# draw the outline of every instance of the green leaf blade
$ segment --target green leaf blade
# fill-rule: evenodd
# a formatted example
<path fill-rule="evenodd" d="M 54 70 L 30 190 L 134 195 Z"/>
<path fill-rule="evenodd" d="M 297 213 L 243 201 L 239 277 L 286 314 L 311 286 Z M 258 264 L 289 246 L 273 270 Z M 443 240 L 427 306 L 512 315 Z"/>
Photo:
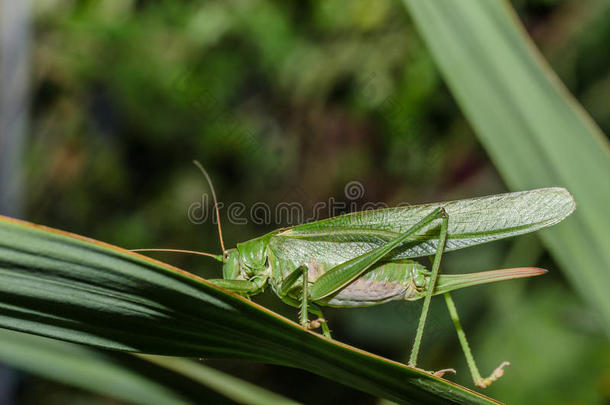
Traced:
<path fill-rule="evenodd" d="M 266 362 L 301 368 L 370 393 L 402 403 L 434 404 L 439 403 L 472 404 L 488 404 L 494 401 L 472 391 L 406 366 L 321 337 L 249 301 L 225 291 L 203 280 L 165 264 L 103 243 L 0 216 L 0 326 L 12 329 L 105 348 L 153 354 L 218 358 L 235 358 Z"/>
<path fill-rule="evenodd" d="M 547 186 L 563 186 L 569 189 L 578 205 L 577 213 L 562 225 L 541 234 L 552 255 L 562 264 L 562 269 L 587 301 L 602 315 L 606 329 L 610 335 L 610 298 L 605 287 L 610 284 L 610 232 L 610 219 L 606 209 L 610 204 L 610 183 L 606 180 L 610 169 L 610 148 L 604 135 L 583 109 L 567 91 L 533 45 L 508 2 L 477 0 L 468 1 L 446 0 L 427 2 L 403 0 L 454 96 L 498 169 L 511 190 Z"/>

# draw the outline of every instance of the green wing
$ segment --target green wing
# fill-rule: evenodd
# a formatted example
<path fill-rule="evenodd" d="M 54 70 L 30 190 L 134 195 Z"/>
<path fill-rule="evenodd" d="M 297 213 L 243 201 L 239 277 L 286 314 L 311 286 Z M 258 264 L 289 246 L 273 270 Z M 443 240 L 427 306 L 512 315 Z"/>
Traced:
<path fill-rule="evenodd" d="M 285 259 L 297 264 L 315 261 L 331 264 L 341 263 L 376 248 L 405 231 L 437 207 L 444 207 L 449 216 L 449 228 L 445 251 L 459 249 L 491 241 L 534 231 L 558 223 L 573 212 L 576 203 L 565 188 L 546 188 L 541 189 L 453 201 L 357 212 L 285 229 L 271 238 L 272 249 Z M 431 255 L 435 253 L 440 223 L 435 221 L 388 255 L 387 261 Z"/>

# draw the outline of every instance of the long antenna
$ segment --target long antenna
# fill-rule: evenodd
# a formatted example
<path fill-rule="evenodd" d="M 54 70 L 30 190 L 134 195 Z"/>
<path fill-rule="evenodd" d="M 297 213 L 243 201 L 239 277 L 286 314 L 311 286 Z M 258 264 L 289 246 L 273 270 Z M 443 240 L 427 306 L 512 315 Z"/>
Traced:
<path fill-rule="evenodd" d="M 222 262 L 222 255 L 217 255 L 205 252 L 177 249 L 158 249 L 150 248 L 152 249 L 145 248 L 147 249 L 130 249 L 130 251 L 137 252 L 163 252 L 182 253 L 198 255 L 211 257 L 217 260 Z"/>
<path fill-rule="evenodd" d="M 200 170 L 206 179 L 210 187 L 212 193 L 217 219 L 218 228 L 219 236 L 222 252 L 226 251 L 225 250 L 220 219 L 218 204 L 214 188 L 211 180 L 208 174 L 201 164 L 197 160 L 193 160 L 193 162 Z"/>

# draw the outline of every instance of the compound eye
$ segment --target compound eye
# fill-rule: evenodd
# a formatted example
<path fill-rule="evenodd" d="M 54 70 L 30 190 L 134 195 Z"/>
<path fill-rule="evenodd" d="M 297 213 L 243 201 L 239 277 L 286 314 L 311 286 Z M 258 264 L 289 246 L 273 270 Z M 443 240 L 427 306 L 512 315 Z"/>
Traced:
<path fill-rule="evenodd" d="M 229 252 L 225 252 L 224 254 L 224 258 L 227 259 L 229 259 L 230 255 L 230 254 Z"/>

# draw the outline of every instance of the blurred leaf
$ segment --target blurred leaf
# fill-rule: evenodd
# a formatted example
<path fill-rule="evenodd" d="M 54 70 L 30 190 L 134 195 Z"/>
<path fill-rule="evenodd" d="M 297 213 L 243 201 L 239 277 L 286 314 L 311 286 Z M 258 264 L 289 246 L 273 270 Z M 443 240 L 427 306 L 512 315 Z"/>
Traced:
<path fill-rule="evenodd" d="M 509 187 L 516 190 L 548 186 L 565 186 L 573 195 L 577 204 L 576 214 L 562 224 L 541 234 L 548 247 L 580 294 L 602 314 L 606 330 L 610 334 L 610 295 L 606 292 L 610 281 L 610 217 L 606 214 L 610 202 L 610 155 L 607 141 L 597 126 L 566 90 L 532 44 L 507 2 L 480 0 L 469 1 L 445 0 L 430 2 L 405 0 L 406 5 L 454 95 Z"/>
<path fill-rule="evenodd" d="M 503 383 L 490 386 L 490 392 L 510 404 L 607 404 L 610 396 L 604 386 L 610 374 L 610 348 L 603 334 L 585 333 L 592 316 L 569 290 L 559 283 L 548 282 L 544 288 L 538 288 L 532 294 L 524 289 L 520 292 L 504 294 L 502 306 L 496 305 L 480 326 L 486 333 L 475 335 L 471 341 L 481 360 L 481 368 L 493 367 L 495 359 L 509 359 L 515 368 L 523 371 L 506 372 Z M 585 367 L 574 366 L 586 363 Z"/>
<path fill-rule="evenodd" d="M 293 401 L 237 378 L 231 376 L 209 367 L 204 366 L 198 363 L 180 358 L 145 355 L 139 355 L 144 359 L 165 368 L 170 369 L 199 382 L 213 390 L 219 392 L 241 404 L 252 405 L 296 405 L 298 402 Z"/>
<path fill-rule="evenodd" d="M 295 405 L 295 402 L 247 382 L 188 359 L 143 355 L 136 357 L 126 353 L 104 351 L 80 345 L 3 329 L 0 329 L 0 363 L 53 380 L 133 403 L 144 404 L 182 405 L 199 403 L 203 399 L 209 402 L 218 403 L 257 405 L 268 404 Z"/>
<path fill-rule="evenodd" d="M 192 403 L 156 381 L 152 381 L 132 370 L 114 362 L 98 350 L 93 350 L 87 347 L 12 331 L 0 329 L 0 362 L 18 369 L 53 380 L 133 403 L 144 404 L 155 404 L 180 405 Z"/>
<path fill-rule="evenodd" d="M 468 404 L 488 404 L 494 401 L 475 392 L 423 372 L 320 336 L 247 300 L 223 290 L 200 278 L 160 262 L 104 243 L 0 216 L 0 326 L 17 330 L 110 349 L 165 355 L 245 359 L 301 368 L 372 394 L 404 403 L 432 404 L 441 403 Z"/>

